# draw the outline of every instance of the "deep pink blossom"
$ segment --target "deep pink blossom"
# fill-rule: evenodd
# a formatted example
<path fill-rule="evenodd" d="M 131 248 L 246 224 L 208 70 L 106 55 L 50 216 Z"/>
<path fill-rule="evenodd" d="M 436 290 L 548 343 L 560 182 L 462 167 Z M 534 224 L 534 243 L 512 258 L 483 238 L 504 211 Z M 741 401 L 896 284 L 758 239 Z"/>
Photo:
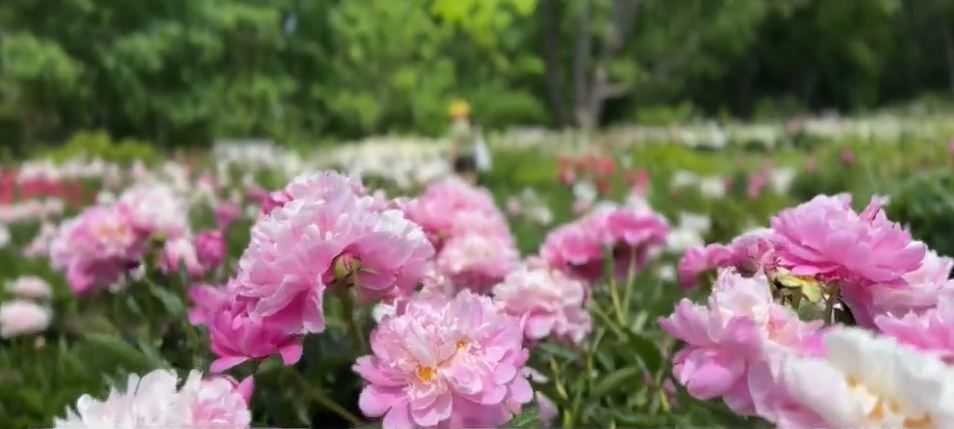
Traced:
<path fill-rule="evenodd" d="M 479 296 L 465 290 L 449 300 L 439 295 L 430 295 L 411 300 L 402 314 L 384 318 L 371 335 L 372 355 L 360 357 L 353 368 L 368 384 L 360 395 L 359 406 L 367 417 L 383 417 L 383 429 L 400 429 L 418 427 L 496 427 L 520 412 L 521 405 L 533 400 L 533 392 L 523 369 L 529 353 L 522 346 L 522 333 L 517 319 L 497 311 L 489 297 Z"/>
<path fill-rule="evenodd" d="M 778 266 L 801 276 L 813 276 L 826 283 L 840 282 L 847 287 L 863 287 L 875 284 L 887 286 L 905 287 L 904 275 L 918 268 L 925 254 L 925 247 L 920 243 L 912 241 L 908 232 L 886 218 L 882 210 L 883 200 L 875 197 L 860 215 L 850 208 L 851 195 L 841 194 L 836 196 L 818 195 L 810 201 L 793 208 L 782 211 L 772 219 L 771 224 L 775 234 L 773 238 Z"/>
<path fill-rule="evenodd" d="M 642 268 L 648 261 L 651 251 L 664 245 L 669 229 L 666 219 L 644 207 L 618 206 L 606 203 L 596 207 L 593 211 L 572 223 L 557 228 L 547 236 L 541 248 L 540 254 L 551 266 L 565 270 L 592 282 L 602 277 L 604 266 L 604 256 L 607 251 L 613 255 L 616 274 L 621 276 L 627 273 L 631 263 L 636 268 Z"/>
<path fill-rule="evenodd" d="M 677 272 L 679 283 L 684 289 L 693 289 L 697 284 L 698 278 L 701 273 L 718 268 L 734 268 L 742 274 L 752 274 L 760 270 L 770 270 L 773 266 L 774 258 L 771 240 L 772 230 L 762 229 L 744 234 L 734 239 L 730 244 L 726 245 L 716 243 L 700 247 L 692 247 L 685 252 L 679 262 Z"/>
<path fill-rule="evenodd" d="M 302 352 L 301 337 L 287 329 L 289 322 L 282 320 L 289 313 L 298 310 L 297 316 L 304 314 L 323 327 L 324 321 L 321 311 L 322 295 L 319 291 L 298 296 L 296 304 L 285 311 L 265 318 L 249 315 L 249 300 L 237 297 L 234 291 L 234 282 L 230 282 L 225 288 L 219 288 L 204 285 L 193 287 L 189 293 L 196 306 L 189 311 L 189 318 L 192 323 L 206 326 L 209 332 L 212 352 L 218 356 L 209 369 L 213 372 L 221 372 L 251 359 L 263 359 L 279 354 L 286 365 L 294 364 L 300 359 Z"/>
<path fill-rule="evenodd" d="M 227 201 L 216 204 L 213 210 L 217 226 L 221 230 L 225 230 L 240 217 L 240 209 L 238 205 L 233 202 Z"/>
<path fill-rule="evenodd" d="M 89 208 L 76 217 L 65 222 L 60 228 L 50 247 L 51 264 L 56 268 L 66 271 L 68 283 L 74 292 L 82 294 L 113 285 L 120 281 L 128 270 L 138 265 L 144 254 L 147 235 L 133 224 L 130 212 L 125 206 L 111 205 Z"/>
<path fill-rule="evenodd" d="M 198 233 L 194 239 L 194 244 L 198 260 L 205 271 L 217 268 L 225 259 L 227 252 L 227 248 L 225 240 L 220 230 L 208 230 Z"/>

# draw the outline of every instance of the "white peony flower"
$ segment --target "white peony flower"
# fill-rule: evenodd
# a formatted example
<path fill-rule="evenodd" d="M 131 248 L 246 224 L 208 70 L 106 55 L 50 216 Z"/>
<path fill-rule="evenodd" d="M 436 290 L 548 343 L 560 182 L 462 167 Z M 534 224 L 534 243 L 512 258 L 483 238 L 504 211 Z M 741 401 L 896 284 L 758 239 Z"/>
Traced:
<path fill-rule="evenodd" d="M 823 420 L 827 427 L 848 428 L 946 428 L 954 426 L 954 369 L 937 359 L 901 345 L 888 337 L 879 337 L 863 329 L 844 327 L 829 332 L 825 337 L 826 353 L 825 358 L 801 358 L 789 356 L 781 364 L 781 376 L 785 387 L 794 400 Z"/>

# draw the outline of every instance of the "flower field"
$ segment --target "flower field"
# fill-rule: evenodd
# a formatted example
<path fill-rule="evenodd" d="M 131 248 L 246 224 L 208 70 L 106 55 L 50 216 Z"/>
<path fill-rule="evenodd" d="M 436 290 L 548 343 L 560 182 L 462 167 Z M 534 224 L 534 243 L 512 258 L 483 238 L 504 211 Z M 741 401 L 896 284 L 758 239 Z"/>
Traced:
<path fill-rule="evenodd" d="M 593 134 L 519 130 L 487 136 L 494 165 L 472 186 L 449 173 L 439 140 L 386 136 L 299 151 L 260 141 L 221 142 L 209 150 L 165 153 L 91 133 L 77 134 L 65 147 L 5 164 L 0 175 L 0 427 L 114 428 L 379 427 L 386 429 L 443 427 L 737 427 L 830 428 L 863 427 L 945 428 L 954 423 L 954 284 L 948 279 L 954 262 L 954 119 L 924 115 L 795 120 L 784 123 L 620 128 Z"/>

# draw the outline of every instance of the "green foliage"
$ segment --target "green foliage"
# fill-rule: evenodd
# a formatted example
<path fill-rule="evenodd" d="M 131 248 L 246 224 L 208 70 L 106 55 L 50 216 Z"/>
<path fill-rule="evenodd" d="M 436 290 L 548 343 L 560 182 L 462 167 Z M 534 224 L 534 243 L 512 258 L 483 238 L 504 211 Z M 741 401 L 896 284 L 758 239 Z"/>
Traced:
<path fill-rule="evenodd" d="M 104 131 L 81 131 L 72 135 L 63 146 L 46 151 L 44 155 L 58 162 L 63 162 L 73 159 L 99 159 L 124 164 L 129 164 L 137 160 L 149 163 L 159 160 L 159 155 L 154 147 L 144 142 L 133 139 L 114 140 Z"/>
<path fill-rule="evenodd" d="M 692 120 L 694 115 L 694 110 L 691 104 L 684 102 L 674 106 L 666 105 L 651 106 L 641 107 L 636 110 L 636 122 L 643 125 L 654 126 L 652 125 L 661 126 L 686 123 Z"/>
<path fill-rule="evenodd" d="M 910 227 L 912 234 L 921 239 L 932 249 L 943 255 L 954 255 L 954 239 L 949 232 L 954 228 L 954 184 L 954 175 L 949 171 L 942 171 L 931 174 L 916 175 L 901 182 L 891 196 L 887 211 L 890 218 Z"/>
<path fill-rule="evenodd" d="M 105 129 L 112 135 L 129 136 L 166 146 L 204 145 L 219 137 L 265 137 L 290 144 L 395 131 L 436 135 L 445 131 L 447 102 L 460 96 L 473 102 L 475 118 L 488 129 L 527 124 L 569 124 L 583 102 L 575 92 L 590 86 L 596 73 L 604 73 L 613 88 L 597 123 L 632 122 L 666 124 L 700 116 L 723 114 L 774 118 L 826 107 L 863 110 L 930 91 L 940 94 L 949 91 L 950 67 L 941 53 L 954 49 L 943 37 L 954 15 L 950 2 L 933 0 L 915 2 L 851 0 L 819 3 L 801 0 L 709 0 L 663 1 L 587 0 L 568 3 L 554 0 L 330 0 L 326 1 L 176 0 L 138 4 L 113 0 L 74 0 L 63 2 L 10 1 L 0 5 L 0 60 L 0 137 L 17 151 L 33 143 L 56 143 L 78 129 Z M 620 6 L 638 6 L 622 16 Z"/>

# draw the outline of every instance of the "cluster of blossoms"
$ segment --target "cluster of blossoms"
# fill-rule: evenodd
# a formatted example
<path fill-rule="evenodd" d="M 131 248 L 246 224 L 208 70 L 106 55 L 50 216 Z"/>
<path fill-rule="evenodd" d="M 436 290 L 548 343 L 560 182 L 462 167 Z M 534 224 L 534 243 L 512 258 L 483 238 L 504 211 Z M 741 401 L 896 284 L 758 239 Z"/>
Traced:
<path fill-rule="evenodd" d="M 133 269 L 138 267 L 149 250 L 149 242 L 154 239 L 165 239 L 167 245 L 190 235 L 186 209 L 170 189 L 161 185 L 140 185 L 127 190 L 113 203 L 97 205 L 86 209 L 77 216 L 64 222 L 50 244 L 50 256 L 53 267 L 66 271 L 68 281 L 74 292 L 81 294 L 117 285 Z"/>
<path fill-rule="evenodd" d="M 404 210 L 408 218 L 422 227 L 437 251 L 433 268 L 455 286 L 468 288 L 484 293 L 519 265 L 519 254 L 505 218 L 494 202 L 493 198 L 487 190 L 473 187 L 456 178 L 452 178 L 434 184 L 428 187 L 422 195 L 406 204 Z"/>
<path fill-rule="evenodd" d="M 253 386 L 251 377 L 240 383 L 226 377 L 203 378 L 199 371 L 192 371 L 181 387 L 177 388 L 179 379 L 176 373 L 170 370 L 155 370 L 143 376 L 130 375 L 124 391 L 113 389 L 105 400 L 98 400 L 86 394 L 78 399 L 75 409 L 68 409 L 65 417 L 54 420 L 54 429 L 142 428 L 159 429 L 171 428 L 184 429 L 235 429 L 248 428 L 251 422 L 251 414 L 248 408 Z"/>
<path fill-rule="evenodd" d="M 404 213 L 379 197 L 367 195 L 360 183 L 335 173 L 326 172 L 299 177 L 281 191 L 284 201 L 274 207 L 252 227 L 250 244 L 239 260 L 236 276 L 224 287 L 196 286 L 191 293 L 197 307 L 189 314 L 193 322 L 208 325 L 213 351 L 220 357 L 213 364 L 212 371 L 222 371 L 249 359 L 260 359 L 279 353 L 288 365 L 296 362 L 301 356 L 301 336 L 321 332 L 325 327 L 322 304 L 326 290 L 344 294 L 355 293 L 361 300 L 396 299 L 408 296 L 423 276 L 434 251 L 420 227 L 404 217 Z"/>
<path fill-rule="evenodd" d="M 954 303 L 954 284 L 948 279 L 954 261 L 929 250 L 883 214 L 884 199 L 874 198 L 862 212 L 853 211 L 848 195 L 818 196 L 802 205 L 782 211 L 771 220 L 771 228 L 744 234 L 727 245 L 715 244 L 688 249 L 679 265 L 679 278 L 684 287 L 694 287 L 701 273 L 716 268 L 717 277 L 706 307 L 683 300 L 672 315 L 660 321 L 663 329 L 687 344 L 674 357 L 674 373 L 691 395 L 701 399 L 720 398 L 738 414 L 759 416 L 783 428 L 842 427 L 948 427 L 954 410 L 947 399 L 954 391 L 954 320 L 950 316 Z M 797 315 L 814 316 L 817 320 L 803 321 Z"/>
<path fill-rule="evenodd" d="M 648 262 L 651 255 L 665 244 L 669 228 L 666 219 L 644 205 L 630 202 L 622 206 L 611 203 L 601 203 L 589 213 L 573 222 L 559 227 L 548 234 L 540 250 L 540 255 L 550 266 L 564 270 L 590 282 L 599 280 L 604 274 L 604 261 L 607 256 L 614 258 L 614 266 L 618 276 L 625 276 L 631 268 L 642 268 Z"/>

